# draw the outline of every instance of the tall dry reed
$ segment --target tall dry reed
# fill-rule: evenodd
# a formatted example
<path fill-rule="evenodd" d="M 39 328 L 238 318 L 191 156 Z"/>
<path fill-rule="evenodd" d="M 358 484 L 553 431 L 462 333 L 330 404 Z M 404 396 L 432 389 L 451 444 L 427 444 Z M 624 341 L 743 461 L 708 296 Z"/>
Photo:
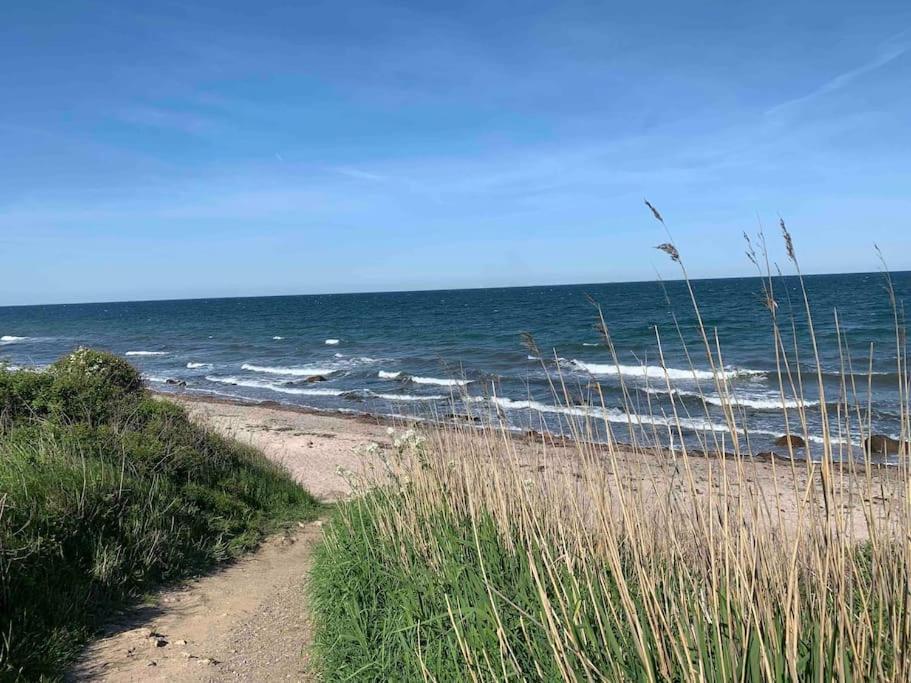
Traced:
<path fill-rule="evenodd" d="M 638 423 L 631 405 L 629 425 L 601 422 L 597 410 L 567 420 L 567 440 L 540 435 L 516 438 L 500 422 L 396 432 L 394 444 L 371 449 L 374 475 L 356 484 L 361 490 L 331 522 L 314 576 L 321 661 L 328 675 L 360 679 L 476 680 L 911 681 L 909 486 L 906 445 L 898 467 L 881 467 L 870 450 L 851 445 L 871 436 L 870 410 L 864 412 L 852 360 L 844 350 L 840 398 L 827 397 L 806 287 L 800 282 L 822 418 L 822 433 L 811 435 L 794 321 L 779 319 L 775 279 L 761 235 L 759 252 L 748 239 L 748 254 L 761 273 L 787 433 L 822 439 L 815 458 L 799 459 L 789 439 L 787 457 L 754 458 L 742 412 L 721 369 L 726 365 L 716 332 L 703 326 L 697 299 L 670 232 L 660 248 L 682 269 L 700 329 L 701 348 L 688 350 L 689 357 L 711 367 L 727 430 L 691 433 L 695 416 L 676 398 L 668 375 L 663 382 L 672 402 L 671 415 Z M 903 435 L 908 435 L 907 380 L 901 314 L 893 295 Z M 572 388 L 557 369 L 552 379 L 555 401 L 568 403 Z M 801 275 L 792 237 L 781 222 L 786 254 Z M 598 310 L 597 321 L 619 367 L 607 324 Z M 530 335 L 523 343 L 539 352 Z"/>

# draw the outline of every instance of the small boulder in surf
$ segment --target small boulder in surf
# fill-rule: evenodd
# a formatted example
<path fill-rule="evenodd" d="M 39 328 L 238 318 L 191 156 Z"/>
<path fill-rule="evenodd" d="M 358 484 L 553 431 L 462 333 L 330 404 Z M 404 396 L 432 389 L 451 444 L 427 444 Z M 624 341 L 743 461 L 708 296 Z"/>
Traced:
<path fill-rule="evenodd" d="M 864 448 L 873 454 L 886 455 L 897 455 L 902 448 L 902 443 L 896 439 L 883 435 L 874 434 L 864 440 Z"/>
<path fill-rule="evenodd" d="M 775 440 L 774 445 L 780 447 L 785 447 L 802 448 L 806 447 L 806 443 L 804 439 L 797 435 L 792 434 L 779 437 Z"/>

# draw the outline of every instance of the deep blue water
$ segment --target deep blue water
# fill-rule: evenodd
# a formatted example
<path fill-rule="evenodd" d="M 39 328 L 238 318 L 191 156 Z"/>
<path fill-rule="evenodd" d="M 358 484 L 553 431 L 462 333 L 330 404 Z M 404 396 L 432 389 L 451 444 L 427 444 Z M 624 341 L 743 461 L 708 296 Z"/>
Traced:
<path fill-rule="evenodd" d="M 565 421 L 591 410 L 581 406 L 555 412 L 551 381 L 564 380 L 573 401 L 583 403 L 596 383 L 604 395 L 605 415 L 623 441 L 630 415 L 646 415 L 645 424 L 664 441 L 668 438 L 663 416 L 672 409 L 658 349 L 658 336 L 680 413 L 688 416 L 686 439 L 714 425 L 716 437 L 726 436 L 712 376 L 694 377 L 674 321 L 675 315 L 695 368 L 706 372 L 709 366 L 683 282 L 606 284 L 417 292 L 90 304 L 0 308 L 0 359 L 16 366 L 43 366 L 80 344 L 126 354 L 155 389 L 187 391 L 380 414 L 448 415 L 451 393 L 466 392 L 473 400 L 460 410 L 500 416 L 516 428 L 565 429 Z M 867 370 L 873 345 L 872 420 L 875 432 L 893 434 L 899 432 L 895 325 L 882 274 L 854 274 L 806 277 L 829 405 L 839 400 L 844 390 L 838 373 L 849 357 L 854 362 L 859 402 L 866 411 Z M 784 429 L 771 323 L 758 278 L 695 281 L 694 286 L 706 328 L 720 340 L 723 364 L 754 450 L 765 450 Z M 797 329 L 797 356 L 805 371 L 813 362 L 798 280 L 788 277 L 775 282 L 778 311 L 792 364 L 795 356 L 792 320 Z M 619 370 L 596 327 L 597 315 L 589 297 L 600 303 L 620 365 Z M 899 302 L 911 293 L 911 272 L 891 275 Z M 533 334 L 545 360 L 533 359 L 519 337 L 523 331 Z M 809 405 L 810 433 L 820 431 L 818 406 Z M 805 385 L 805 401 L 819 400 L 815 377 Z M 836 308 L 847 348 L 840 347 L 834 324 Z M 169 379 L 186 382 L 186 390 L 164 382 Z M 327 381 L 310 383 L 307 376 L 323 375 Z M 700 385 L 710 402 L 694 397 Z"/>

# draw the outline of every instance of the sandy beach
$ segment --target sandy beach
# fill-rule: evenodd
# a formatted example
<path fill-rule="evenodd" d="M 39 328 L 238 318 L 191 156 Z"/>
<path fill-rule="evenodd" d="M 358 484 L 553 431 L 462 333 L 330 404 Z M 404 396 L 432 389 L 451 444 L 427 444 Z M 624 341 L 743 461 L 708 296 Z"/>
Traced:
<path fill-rule="evenodd" d="M 508 437 L 507 457 L 517 460 L 522 470 L 552 492 L 559 492 L 560 487 L 577 487 L 582 468 L 590 464 L 592 453 L 603 470 L 604 496 L 617 494 L 622 484 L 648 498 L 694 495 L 706 505 L 735 504 L 741 497 L 741 487 L 756 495 L 742 497 L 761 501 L 766 510 L 752 512 L 753 518 L 766 517 L 786 530 L 795 527 L 802 505 L 824 505 L 818 467 L 811 480 L 804 462 L 767 457 L 739 460 L 699 456 L 683 459 L 668 452 L 655 451 L 637 452 L 621 446 L 611 451 L 586 448 L 588 464 L 581 462 L 579 446 L 570 442 L 526 435 Z M 367 474 L 376 464 L 364 452 L 371 443 L 382 449 L 390 449 L 394 438 L 386 432 L 391 425 L 400 431 L 414 426 L 377 417 L 318 412 L 272 404 L 250 404 L 169 394 L 165 397 L 185 406 L 193 420 L 224 435 L 253 446 L 288 469 L 295 479 L 325 503 L 343 500 L 352 493 L 350 478 Z M 836 503 L 850 511 L 851 530 L 857 539 L 867 538 L 867 515 L 889 516 L 903 500 L 900 472 L 895 467 L 874 467 L 868 472 L 858 465 L 833 467 L 834 486 L 839 495 Z M 468 441 L 466 447 L 484 448 L 481 435 L 469 428 L 455 428 L 456 438 Z"/>

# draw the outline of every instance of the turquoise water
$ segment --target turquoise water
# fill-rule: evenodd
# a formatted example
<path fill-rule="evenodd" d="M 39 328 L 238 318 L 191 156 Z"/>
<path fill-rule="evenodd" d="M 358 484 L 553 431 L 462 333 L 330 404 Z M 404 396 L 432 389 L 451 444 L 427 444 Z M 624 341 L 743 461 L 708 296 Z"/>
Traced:
<path fill-rule="evenodd" d="M 453 394 L 469 396 L 455 411 L 501 419 L 514 429 L 566 430 L 569 421 L 591 413 L 605 419 L 621 440 L 630 440 L 629 423 L 660 441 L 680 440 L 667 432 L 671 390 L 688 439 L 707 434 L 730 443 L 706 357 L 683 282 L 609 284 L 417 292 L 115 303 L 0 308 L 0 359 L 15 366 L 43 366 L 80 344 L 126 354 L 155 389 L 280 402 L 320 409 L 447 418 Z M 873 368 L 870 418 L 875 432 L 894 435 L 899 432 L 895 326 L 882 274 L 813 276 L 806 278 L 825 378 L 826 401 L 832 404 L 842 396 L 841 365 L 853 360 L 858 402 L 865 412 L 871 347 Z M 784 428 L 771 325 L 759 278 L 696 281 L 694 285 L 705 324 L 720 341 L 725 371 L 753 451 L 767 450 Z M 798 281 L 787 277 L 775 282 L 779 318 L 784 322 L 787 346 L 793 357 L 792 318 L 797 330 L 797 355 L 804 371 L 813 365 Z M 815 376 L 804 386 L 811 435 L 821 432 Z M 616 363 L 596 328 L 597 316 L 589 298 L 599 301 L 618 357 Z M 555 408 L 551 381 L 564 382 L 575 407 Z M 911 294 L 911 272 L 892 275 L 899 301 Z M 520 340 L 521 332 L 532 332 L 544 358 L 534 358 Z M 848 353 L 841 354 L 833 316 L 837 310 Z M 688 347 L 696 375 L 691 371 L 681 336 Z M 590 400 L 596 385 L 605 399 Z M 316 374 L 326 381 L 307 381 Z M 185 388 L 166 381 L 186 382 Z"/>

